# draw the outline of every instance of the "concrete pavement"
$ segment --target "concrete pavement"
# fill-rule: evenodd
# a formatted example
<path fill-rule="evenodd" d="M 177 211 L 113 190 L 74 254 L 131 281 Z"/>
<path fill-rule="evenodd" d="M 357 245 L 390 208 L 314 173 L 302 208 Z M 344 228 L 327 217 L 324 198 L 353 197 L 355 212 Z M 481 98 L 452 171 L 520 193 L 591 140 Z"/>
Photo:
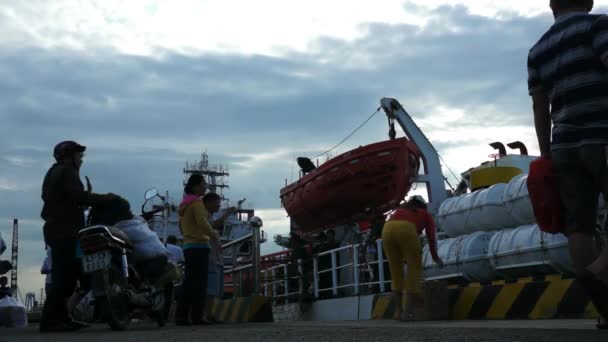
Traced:
<path fill-rule="evenodd" d="M 134 323 L 130 331 L 120 332 L 110 331 L 106 325 L 95 325 L 88 329 L 79 332 L 62 334 L 40 334 L 35 326 L 22 329 L 0 329 L 0 341 L 30 342 L 37 341 L 51 342 L 64 341 L 92 342 L 97 341 L 111 342 L 126 341 L 207 341 L 218 342 L 233 341 L 242 342 L 307 341 L 324 342 L 383 341 L 498 341 L 502 342 L 523 341 L 545 342 L 570 341 L 582 342 L 591 341 L 608 341 L 608 331 L 596 331 L 593 320 L 566 320 L 528 321 L 463 321 L 406 323 L 390 321 L 334 321 L 312 322 L 232 324 L 209 326 L 185 327 L 177 327 L 170 325 L 164 328 L 158 328 L 149 323 Z"/>

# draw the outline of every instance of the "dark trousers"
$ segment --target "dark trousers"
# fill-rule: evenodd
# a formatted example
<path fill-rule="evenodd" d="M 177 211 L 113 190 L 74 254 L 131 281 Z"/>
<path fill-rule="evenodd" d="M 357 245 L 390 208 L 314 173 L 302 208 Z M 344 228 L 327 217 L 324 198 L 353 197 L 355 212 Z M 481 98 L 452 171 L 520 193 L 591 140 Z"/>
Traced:
<path fill-rule="evenodd" d="M 165 301 L 163 310 L 164 318 L 168 320 L 171 308 L 174 298 L 174 287 L 173 283 L 170 284 L 166 285 L 165 289 L 164 290 Z"/>
<path fill-rule="evenodd" d="M 188 321 L 190 319 L 193 323 L 200 322 L 202 318 L 207 292 L 208 265 L 209 253 L 209 248 L 193 248 L 184 250 L 185 266 L 185 274 L 180 295 L 178 300 L 176 312 L 176 321 Z"/>
<path fill-rule="evenodd" d="M 63 241 L 56 241 L 48 243 L 51 249 L 52 266 L 51 271 L 51 285 L 44 307 L 41 320 L 41 324 L 47 324 L 51 322 L 65 322 L 70 319 L 67 310 L 67 300 L 73 293 L 75 289 L 78 275 L 78 267 L 77 260 L 75 256 L 76 240 L 65 240 Z"/>

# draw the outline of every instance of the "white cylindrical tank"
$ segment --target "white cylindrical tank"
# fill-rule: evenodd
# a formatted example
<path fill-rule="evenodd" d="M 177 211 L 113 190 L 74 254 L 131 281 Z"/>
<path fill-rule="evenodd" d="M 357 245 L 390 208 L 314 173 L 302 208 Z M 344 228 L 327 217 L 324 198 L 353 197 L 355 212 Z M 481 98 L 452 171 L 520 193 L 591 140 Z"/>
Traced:
<path fill-rule="evenodd" d="M 491 231 L 513 227 L 513 220 L 507 209 L 503 199 L 506 186 L 503 182 L 484 189 L 460 196 L 447 199 L 441 204 L 437 216 L 437 223 L 439 228 L 450 237 L 455 237 L 472 233 L 476 231 Z"/>
<path fill-rule="evenodd" d="M 503 197 L 503 202 L 505 203 L 505 207 L 512 219 L 513 227 L 518 227 L 524 225 L 535 223 L 535 218 L 527 187 L 527 174 L 522 174 L 515 177 L 506 185 Z"/>
<path fill-rule="evenodd" d="M 457 278 L 464 278 L 470 281 L 489 281 L 495 278 L 494 270 L 491 266 L 487 257 L 488 248 L 490 240 L 494 233 L 490 232 L 479 231 L 472 234 L 438 241 L 438 255 L 444 262 L 444 268 L 438 267 L 434 262 L 430 253 L 428 245 L 423 249 L 423 262 L 426 280 L 431 280 Z"/>
<path fill-rule="evenodd" d="M 564 273 L 573 273 L 573 266 L 569 255 L 566 236 L 559 234 L 550 234 L 541 232 L 536 224 L 531 224 L 512 229 L 499 230 L 491 239 L 489 245 L 488 258 L 495 271 L 503 277 L 510 278 L 559 272 Z"/>

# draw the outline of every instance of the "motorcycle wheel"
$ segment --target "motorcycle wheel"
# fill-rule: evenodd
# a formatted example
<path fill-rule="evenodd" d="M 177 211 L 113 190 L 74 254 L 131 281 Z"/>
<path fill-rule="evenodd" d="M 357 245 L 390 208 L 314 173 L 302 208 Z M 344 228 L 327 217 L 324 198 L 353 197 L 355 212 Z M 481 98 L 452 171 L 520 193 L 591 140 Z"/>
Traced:
<path fill-rule="evenodd" d="M 129 298 L 124 291 L 127 285 L 119 271 L 114 268 L 111 268 L 103 272 L 103 280 L 105 292 L 105 297 L 98 298 L 102 316 L 110 326 L 112 330 L 119 331 L 127 330 L 131 322 L 131 309 L 129 305 Z"/>

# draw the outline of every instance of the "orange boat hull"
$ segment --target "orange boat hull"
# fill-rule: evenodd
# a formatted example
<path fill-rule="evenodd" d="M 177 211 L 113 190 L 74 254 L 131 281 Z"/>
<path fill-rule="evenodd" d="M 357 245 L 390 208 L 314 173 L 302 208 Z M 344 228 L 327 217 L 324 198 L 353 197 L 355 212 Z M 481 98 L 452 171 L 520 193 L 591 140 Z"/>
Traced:
<path fill-rule="evenodd" d="M 281 189 L 280 195 L 283 206 L 300 232 L 307 233 L 342 224 L 353 223 L 362 218 L 372 209 L 385 211 L 395 207 L 408 193 L 412 184 L 412 177 L 418 175 L 420 155 L 419 149 L 405 137 L 360 147 L 333 158 L 295 182 Z"/>

